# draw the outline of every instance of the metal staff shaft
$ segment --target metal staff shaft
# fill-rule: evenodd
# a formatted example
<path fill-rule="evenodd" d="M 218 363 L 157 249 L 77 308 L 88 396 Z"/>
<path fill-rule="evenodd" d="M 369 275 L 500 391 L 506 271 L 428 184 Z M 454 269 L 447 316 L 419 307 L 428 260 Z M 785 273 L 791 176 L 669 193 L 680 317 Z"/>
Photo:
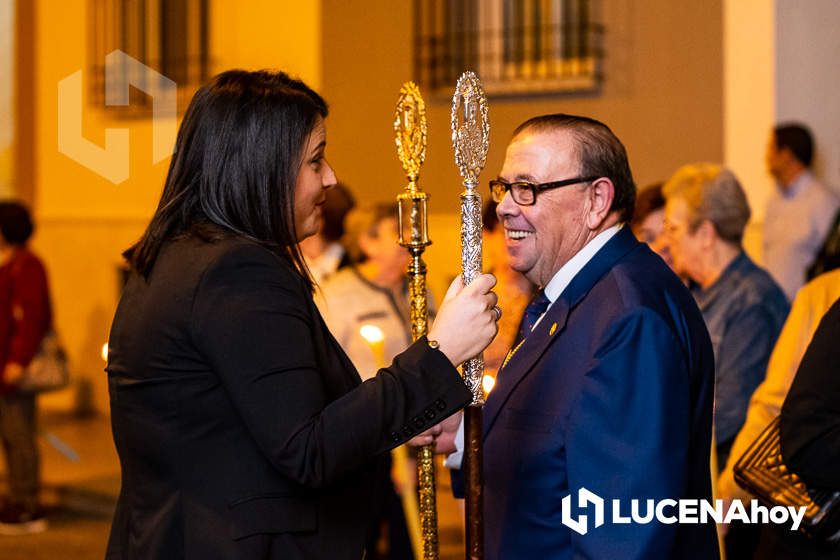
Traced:
<path fill-rule="evenodd" d="M 476 190 L 479 175 L 485 164 L 489 143 L 489 126 L 486 96 L 480 81 L 473 72 L 464 72 L 458 80 L 453 98 L 451 116 L 452 138 L 456 164 L 464 180 L 463 185 L 465 189 L 461 194 L 461 211 L 462 275 L 465 285 L 471 283 L 482 271 L 482 241 L 481 198 Z M 482 381 L 484 368 L 483 357 L 479 355 L 463 363 L 463 379 L 473 395 L 472 402 L 465 408 L 465 445 L 464 468 L 466 477 L 466 523 L 467 535 L 466 558 L 470 560 L 482 560 L 484 556 L 483 522 L 482 415 L 484 396 Z"/>
<path fill-rule="evenodd" d="M 422 258 L 425 247 L 432 244 L 428 237 L 427 203 L 428 195 L 421 190 L 417 183 L 420 169 L 425 157 L 427 127 L 424 102 L 416 85 L 412 82 L 407 82 L 402 87 L 397 105 L 395 123 L 397 153 L 408 179 L 405 191 L 397 196 L 399 211 L 400 244 L 408 250 L 411 256 L 408 268 L 411 328 L 413 341 L 427 335 L 428 324 L 427 311 L 426 266 Z M 434 445 L 420 447 L 417 460 L 419 509 L 424 560 L 437 560 L 439 556 L 434 455 Z"/>
<path fill-rule="evenodd" d="M 464 409 L 465 433 L 465 450 L 464 459 L 466 510 L 466 559 L 471 560 L 484 558 L 483 545 L 484 541 L 483 528 L 483 453 L 482 449 L 483 437 L 483 410 L 484 398 L 482 382 L 484 367 L 483 355 L 480 355 L 463 363 L 463 373 L 466 384 L 473 394 L 473 401 Z M 472 188 L 461 194 L 462 226 L 461 230 L 462 248 L 462 277 L 465 285 L 473 281 L 481 272 L 482 253 L 481 236 L 482 225 L 481 216 L 481 196 Z"/>

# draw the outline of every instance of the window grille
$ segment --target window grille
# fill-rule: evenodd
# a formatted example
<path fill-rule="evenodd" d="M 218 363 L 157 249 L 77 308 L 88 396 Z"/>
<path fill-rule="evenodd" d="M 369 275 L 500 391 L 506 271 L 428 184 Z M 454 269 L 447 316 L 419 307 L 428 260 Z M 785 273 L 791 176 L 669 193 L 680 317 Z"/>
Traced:
<path fill-rule="evenodd" d="M 209 43 L 208 31 L 209 25 L 208 0 L 90 0 L 90 80 L 91 102 L 97 106 L 104 106 L 106 97 L 105 57 L 117 48 L 175 82 L 178 89 L 178 108 L 184 110 L 195 89 L 208 78 L 210 70 Z M 129 106 L 108 108 L 125 116 L 149 116 L 151 112 L 151 99 L 132 90 Z M 106 87 L 124 87 L 124 83 L 111 83 Z M 132 77 L 133 84 L 143 77 Z"/>
<path fill-rule="evenodd" d="M 581 92 L 597 90 L 601 80 L 601 71 L 603 26 L 598 22 L 598 0 L 414 0 L 415 77 L 422 86 L 434 93 L 450 93 L 460 74 L 468 68 L 477 72 L 488 95 L 512 95 L 557 92 Z"/>

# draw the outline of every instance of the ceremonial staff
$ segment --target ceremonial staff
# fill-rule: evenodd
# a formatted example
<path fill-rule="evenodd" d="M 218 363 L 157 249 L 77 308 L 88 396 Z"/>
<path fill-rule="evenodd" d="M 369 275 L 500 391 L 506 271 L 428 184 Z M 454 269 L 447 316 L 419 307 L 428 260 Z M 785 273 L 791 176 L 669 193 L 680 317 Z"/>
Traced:
<path fill-rule="evenodd" d="M 427 334 L 427 311 L 426 266 L 422 258 L 425 247 L 431 244 L 428 235 L 427 204 L 428 195 L 418 187 L 419 170 L 424 161 L 427 137 L 427 127 L 424 102 L 417 86 L 412 82 L 407 82 L 401 87 L 394 124 L 397 152 L 408 181 L 405 191 L 397 196 L 399 212 L 399 243 L 408 250 L 411 256 L 408 268 L 410 312 L 412 339 L 416 340 Z M 424 560 L 438 560 L 438 540 L 435 485 L 434 445 L 420 447 L 417 460 L 419 505 Z"/>
<path fill-rule="evenodd" d="M 482 271 L 482 239 L 481 196 L 476 190 L 480 173 L 485 165 L 489 142 L 489 126 L 487 100 L 481 83 L 473 72 L 467 71 L 458 80 L 452 102 L 451 117 L 452 138 L 455 162 L 463 179 L 464 190 L 461 194 L 461 239 L 462 277 L 465 285 L 470 284 Z M 471 560 L 484 559 L 483 540 L 482 460 L 482 410 L 484 402 L 483 381 L 484 358 L 480 355 L 465 362 L 462 369 L 465 382 L 473 395 L 471 403 L 465 408 L 465 451 L 464 464 L 466 488 L 466 559 Z"/>

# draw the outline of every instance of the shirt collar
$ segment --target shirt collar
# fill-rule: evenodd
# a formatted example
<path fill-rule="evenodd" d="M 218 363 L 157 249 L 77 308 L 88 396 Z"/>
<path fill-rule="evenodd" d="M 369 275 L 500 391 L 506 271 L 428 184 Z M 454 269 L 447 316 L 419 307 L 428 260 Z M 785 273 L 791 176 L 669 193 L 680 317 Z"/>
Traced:
<path fill-rule="evenodd" d="M 810 181 L 812 176 L 810 172 L 806 169 L 801 172 L 790 184 L 787 189 L 782 190 L 782 194 L 784 198 L 789 199 L 793 198 L 801 192 Z"/>
<path fill-rule="evenodd" d="M 315 278 L 318 283 L 325 280 L 337 270 L 345 252 L 343 247 L 340 243 L 334 242 L 329 244 L 319 256 L 313 259 L 307 261 L 307 266 Z"/>
<path fill-rule="evenodd" d="M 552 305 L 574 278 L 595 255 L 621 228 L 624 224 L 616 224 L 600 233 L 590 241 L 557 271 L 550 281 L 542 288 Z"/>

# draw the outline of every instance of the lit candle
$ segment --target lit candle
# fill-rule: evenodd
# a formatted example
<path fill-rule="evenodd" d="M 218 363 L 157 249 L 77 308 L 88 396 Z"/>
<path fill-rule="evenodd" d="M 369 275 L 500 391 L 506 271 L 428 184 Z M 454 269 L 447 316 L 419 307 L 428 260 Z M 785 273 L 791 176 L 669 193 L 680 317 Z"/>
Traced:
<path fill-rule="evenodd" d="M 359 333 L 366 342 L 374 356 L 374 360 L 377 370 L 385 367 L 384 333 L 380 328 L 374 325 L 366 324 L 360 328 Z"/>
<path fill-rule="evenodd" d="M 494 386 L 496 381 L 494 377 L 490 375 L 485 374 L 482 380 L 482 384 L 485 394 L 489 394 L 492 390 Z"/>
<path fill-rule="evenodd" d="M 393 473 L 405 514 L 414 553 L 416 559 L 423 559 L 423 545 L 418 505 L 413 477 L 416 466 L 410 459 L 405 444 L 392 450 L 393 464 Z M 374 325 L 366 324 L 360 328 L 359 333 L 372 351 L 377 369 L 385 368 L 384 332 L 380 328 Z"/>

